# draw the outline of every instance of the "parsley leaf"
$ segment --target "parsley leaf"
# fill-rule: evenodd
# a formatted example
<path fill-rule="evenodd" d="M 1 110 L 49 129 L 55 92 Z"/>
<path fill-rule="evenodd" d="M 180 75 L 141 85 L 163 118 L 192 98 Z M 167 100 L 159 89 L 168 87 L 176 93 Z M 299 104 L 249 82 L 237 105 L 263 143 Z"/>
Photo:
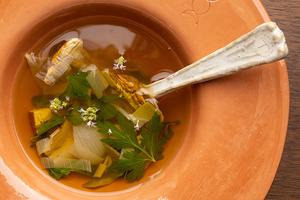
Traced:
<path fill-rule="evenodd" d="M 137 141 L 136 134 L 133 123 L 127 119 L 122 115 L 120 113 L 117 115 L 117 119 L 119 126 L 120 124 L 121 129 L 117 128 L 115 125 L 110 122 L 106 121 L 97 123 L 99 130 L 100 133 L 114 136 L 113 138 L 111 137 L 106 138 L 102 139 L 102 141 L 108 144 L 117 149 L 128 148 L 141 148 Z"/>
<path fill-rule="evenodd" d="M 161 132 L 163 127 L 163 124 L 161 123 L 160 116 L 156 111 L 153 115 L 152 119 L 141 129 L 142 143 L 142 144 L 144 147 L 155 160 L 159 160 L 161 156 L 160 157 L 161 148 L 162 150 L 162 145 L 160 145 L 159 138 Z"/>
<path fill-rule="evenodd" d="M 67 88 L 65 92 L 65 96 L 67 96 L 73 99 L 82 100 L 88 100 L 90 97 L 90 86 L 86 78 L 88 74 L 89 73 L 83 72 L 79 72 L 68 76 L 68 84 Z"/>
<path fill-rule="evenodd" d="M 129 181 L 133 181 L 138 180 L 143 177 L 145 169 L 149 162 L 149 160 L 141 155 L 134 151 L 124 152 L 123 157 L 123 158 L 113 162 L 109 169 L 110 170 L 114 172 L 118 172 L 124 174 L 124 178 Z"/>
<path fill-rule="evenodd" d="M 49 120 L 40 125 L 40 126 L 37 130 L 37 132 L 36 130 L 38 136 L 39 136 L 45 133 L 51 129 L 63 123 L 64 121 L 64 117 L 59 115 L 56 115 L 54 116 Z"/>
<path fill-rule="evenodd" d="M 61 178 L 70 174 L 72 170 L 71 169 L 61 168 L 52 168 L 48 169 L 48 171 L 49 175 L 56 179 L 57 180 L 61 179 Z"/>
<path fill-rule="evenodd" d="M 120 159 L 113 162 L 109 169 L 113 172 L 115 172 L 123 174 L 125 179 L 132 181 L 140 179 L 143 175 L 146 167 L 152 162 L 156 162 L 162 158 L 162 153 L 164 145 L 171 136 L 172 134 L 171 126 L 174 123 L 162 123 L 160 119 L 160 115 L 155 112 L 152 117 L 152 118 L 146 125 L 142 127 L 141 132 L 141 142 L 139 143 L 137 139 L 137 134 L 134 128 L 133 123 L 126 118 L 120 113 L 117 116 L 118 127 L 112 123 L 108 121 L 100 121 L 98 124 L 99 132 L 108 136 L 101 140 L 104 142 L 119 150 L 130 149 L 132 150 L 124 152 Z"/>

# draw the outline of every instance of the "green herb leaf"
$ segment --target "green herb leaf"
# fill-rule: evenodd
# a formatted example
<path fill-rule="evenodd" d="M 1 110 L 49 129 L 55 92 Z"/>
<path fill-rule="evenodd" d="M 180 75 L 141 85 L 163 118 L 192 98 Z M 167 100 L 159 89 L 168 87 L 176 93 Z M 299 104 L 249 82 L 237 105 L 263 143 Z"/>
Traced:
<path fill-rule="evenodd" d="M 37 135 L 39 135 L 39 136 L 45 133 L 51 129 L 63 123 L 64 121 L 64 117 L 62 116 L 56 115 L 54 116 L 49 120 L 40 125 L 40 126 L 37 130 Z"/>
<path fill-rule="evenodd" d="M 98 125 L 100 133 L 108 135 L 109 136 L 101 140 L 117 149 L 133 149 L 130 151 L 125 152 L 119 160 L 114 161 L 110 168 L 112 172 L 122 173 L 127 180 L 130 181 L 138 180 L 143 176 L 145 168 L 152 162 L 156 162 L 158 160 L 162 158 L 163 147 L 167 140 L 171 137 L 172 134 L 171 125 L 174 125 L 170 123 L 163 124 L 160 119 L 160 116 L 156 111 L 152 118 L 141 130 L 141 145 L 137 140 L 137 135 L 132 122 L 125 118 L 123 115 L 119 114 L 117 115 L 117 119 L 119 127 L 117 127 L 110 122 L 106 121 L 99 122 Z"/>
<path fill-rule="evenodd" d="M 48 96 L 42 95 L 40 96 L 34 96 L 32 99 L 32 103 L 35 108 L 38 108 L 49 107 L 50 102 L 49 101 L 50 98 Z"/>
<path fill-rule="evenodd" d="M 72 124 L 76 126 L 81 124 L 82 122 L 83 124 L 83 120 L 82 120 L 80 112 L 79 113 L 78 109 L 75 108 L 73 109 L 67 114 L 67 118 Z"/>
<path fill-rule="evenodd" d="M 152 119 L 141 129 L 142 143 L 142 144 L 147 151 L 155 160 L 159 160 L 161 158 L 160 153 L 161 152 L 163 147 L 159 141 L 161 132 L 163 127 L 163 125 L 160 119 L 160 116 L 156 111 L 153 115 Z"/>
<path fill-rule="evenodd" d="M 48 169 L 48 171 L 49 175 L 56 179 L 57 180 L 61 179 L 61 178 L 70 174 L 72 170 L 71 169 L 61 168 L 52 168 Z"/>
<path fill-rule="evenodd" d="M 98 119 L 101 119 L 106 120 L 114 118 L 116 116 L 117 112 L 116 108 L 110 104 L 103 104 L 100 108 L 97 114 L 98 114 Z"/>
<path fill-rule="evenodd" d="M 90 86 L 86 78 L 88 74 L 89 73 L 83 72 L 78 72 L 78 73 L 68 76 L 68 86 L 65 92 L 65 96 L 68 96 L 73 99 L 82 100 L 88 100 L 90 97 Z"/>
<path fill-rule="evenodd" d="M 149 162 L 149 160 L 141 155 L 134 151 L 128 151 L 130 152 L 126 152 L 123 154 L 123 158 L 113 162 L 109 169 L 110 171 L 117 172 L 124 174 L 124 178 L 129 181 L 133 181 L 138 180 L 143 177 L 145 169 Z"/>
<path fill-rule="evenodd" d="M 102 139 L 102 141 L 108 144 L 117 149 L 128 148 L 135 148 L 139 145 L 136 138 L 135 134 L 136 133 L 129 130 L 129 131 L 123 128 L 121 130 L 115 126 L 115 125 L 110 122 L 106 121 L 102 122 L 98 122 L 97 124 L 99 128 L 99 132 L 103 134 L 114 136 L 112 137 L 114 138 L 110 137 Z M 118 118 L 120 118 L 120 114 L 119 113 Z M 132 126 L 133 128 L 133 123 Z"/>
<path fill-rule="evenodd" d="M 69 175 L 72 171 L 73 172 L 87 176 L 91 176 L 94 174 L 92 173 L 79 170 L 70 169 L 66 168 L 49 168 L 48 171 L 49 175 L 56 179 L 57 180 L 61 179 L 62 178 L 65 176 Z"/>

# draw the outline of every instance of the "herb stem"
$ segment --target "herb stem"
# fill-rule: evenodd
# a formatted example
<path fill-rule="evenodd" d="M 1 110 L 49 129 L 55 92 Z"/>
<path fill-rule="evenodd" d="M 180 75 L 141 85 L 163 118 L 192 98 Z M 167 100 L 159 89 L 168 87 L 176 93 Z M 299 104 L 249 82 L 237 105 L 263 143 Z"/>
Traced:
<path fill-rule="evenodd" d="M 146 151 L 144 151 L 146 150 L 140 147 L 141 146 L 136 145 L 133 143 L 132 145 L 138 149 L 146 155 L 146 156 L 151 160 L 149 161 L 156 162 L 155 158 L 152 156 Z"/>

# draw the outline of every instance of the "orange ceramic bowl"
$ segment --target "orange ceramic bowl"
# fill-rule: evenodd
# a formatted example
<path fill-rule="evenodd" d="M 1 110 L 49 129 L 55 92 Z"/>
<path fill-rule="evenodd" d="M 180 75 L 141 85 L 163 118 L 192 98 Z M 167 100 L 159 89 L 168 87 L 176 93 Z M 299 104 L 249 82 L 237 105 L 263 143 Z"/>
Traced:
<path fill-rule="evenodd" d="M 160 172 L 126 189 L 112 192 L 98 192 L 78 190 L 56 182 L 42 172 L 28 155 L 26 148 L 19 140 L 22 130 L 16 128 L 15 123 L 17 116 L 14 102 L 19 100 L 19 107 L 26 106 L 27 99 L 15 99 L 14 92 L 16 88 L 26 88 L 31 82 L 25 82 L 18 84 L 24 75 L 24 53 L 30 50 L 38 39 L 57 26 L 77 18 L 101 15 L 113 15 L 134 20 L 148 27 L 168 41 L 186 64 L 190 63 L 227 44 L 265 21 L 270 20 L 259 0 L 167 0 L 163 1 L 153 0 L 101 0 L 97 1 L 71 0 L 29 0 L 25 1 L 9 0 L 0 2 L 0 77 L 0 107 L 0 199 L 99 199 L 119 200 L 130 199 L 179 199 L 264 199 L 271 184 L 279 163 L 284 144 L 288 120 L 289 92 L 286 64 L 282 61 L 257 67 L 238 74 L 201 84 L 192 86 L 190 109 L 183 126 L 180 130 L 184 136 L 176 152 Z"/>

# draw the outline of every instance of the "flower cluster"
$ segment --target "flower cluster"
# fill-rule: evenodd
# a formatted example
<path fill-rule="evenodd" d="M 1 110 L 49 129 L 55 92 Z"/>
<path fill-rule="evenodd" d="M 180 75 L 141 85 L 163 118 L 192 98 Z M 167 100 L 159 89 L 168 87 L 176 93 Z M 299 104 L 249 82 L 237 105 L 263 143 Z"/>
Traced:
<path fill-rule="evenodd" d="M 67 101 L 64 101 L 59 99 L 60 98 L 55 98 L 52 100 L 50 100 L 50 104 L 49 108 L 54 112 L 56 113 L 61 110 L 67 107 L 68 107 L 69 103 L 68 105 L 68 102 L 66 102 L 70 99 L 66 98 Z"/>
<path fill-rule="evenodd" d="M 126 66 L 124 64 L 128 61 L 122 56 L 119 57 L 119 58 L 114 61 L 113 68 L 115 70 L 125 70 L 126 68 Z"/>
<path fill-rule="evenodd" d="M 87 122 L 87 126 L 90 127 L 94 127 L 96 126 L 96 122 L 95 122 L 97 119 L 97 113 L 99 110 L 98 108 L 94 107 L 89 107 L 86 109 L 80 108 L 82 109 L 78 110 L 80 112 L 82 120 L 85 122 Z"/>

